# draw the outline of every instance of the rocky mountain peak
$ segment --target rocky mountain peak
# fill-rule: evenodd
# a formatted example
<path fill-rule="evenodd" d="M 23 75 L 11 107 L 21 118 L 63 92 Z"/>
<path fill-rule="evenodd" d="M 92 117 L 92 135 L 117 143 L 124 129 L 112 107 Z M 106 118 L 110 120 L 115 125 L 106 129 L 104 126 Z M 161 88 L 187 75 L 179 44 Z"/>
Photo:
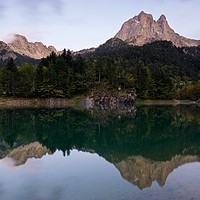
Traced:
<path fill-rule="evenodd" d="M 51 46 L 48 47 L 40 42 L 29 42 L 26 37 L 19 34 L 15 34 L 15 37 L 13 41 L 9 43 L 8 44 L 8 45 L 12 51 L 16 52 L 22 55 L 25 55 L 31 58 L 38 59 L 40 59 L 49 56 L 53 50 L 56 54 L 57 52 L 57 51 L 55 47 Z"/>
<path fill-rule="evenodd" d="M 145 20 L 153 20 L 153 16 L 150 14 L 148 14 L 143 11 L 141 12 L 140 13 L 137 17 L 136 15 L 135 18 L 138 18 L 140 21 Z"/>
<path fill-rule="evenodd" d="M 27 38 L 24 36 L 19 34 L 15 34 L 15 38 L 14 41 L 21 41 L 26 43 L 27 42 L 28 42 Z"/>
<path fill-rule="evenodd" d="M 172 36 L 174 34 L 176 34 L 172 28 L 171 29 L 165 16 L 166 15 L 161 15 L 159 19 L 158 18 L 157 23 L 162 32 L 162 33 L 167 34 L 165 33 L 171 32 Z"/>
<path fill-rule="evenodd" d="M 167 22 L 166 16 L 162 14 L 158 20 L 157 22 Z"/>
<path fill-rule="evenodd" d="M 200 45 L 200 41 L 198 40 L 194 40 L 183 37 L 176 33 L 175 32 L 169 25 L 165 16 L 163 13 L 157 21 L 153 19 L 153 16 L 142 11 L 139 15 L 132 18 L 125 22 L 122 26 L 120 30 L 115 36 L 115 38 L 118 38 L 126 42 L 131 45 L 134 45 L 141 46 L 147 43 L 152 43 L 150 42 L 162 40 L 170 41 L 175 45 L 179 47 L 188 46 L 196 46 Z"/>

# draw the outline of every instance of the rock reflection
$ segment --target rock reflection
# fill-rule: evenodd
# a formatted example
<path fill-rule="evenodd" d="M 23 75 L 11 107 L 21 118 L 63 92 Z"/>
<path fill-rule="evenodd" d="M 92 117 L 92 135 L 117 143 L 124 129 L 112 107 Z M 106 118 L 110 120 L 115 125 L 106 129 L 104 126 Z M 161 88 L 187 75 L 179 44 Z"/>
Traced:
<path fill-rule="evenodd" d="M 120 171 L 122 177 L 126 180 L 142 189 L 149 187 L 152 185 L 153 181 L 157 181 L 160 186 L 163 187 L 170 173 L 175 169 L 185 164 L 195 162 L 199 162 L 200 158 L 197 156 L 183 156 L 179 155 L 181 156 L 176 156 L 171 159 L 172 160 L 159 162 L 160 161 L 153 161 L 140 156 L 135 156 L 127 158 L 127 159 L 115 164 L 116 168 Z"/>
<path fill-rule="evenodd" d="M 52 154 L 50 150 L 46 147 L 41 145 L 41 144 L 37 142 L 32 142 L 34 143 L 30 143 L 30 144 L 18 147 L 10 151 L 7 156 L 8 158 L 12 158 L 15 164 L 15 166 L 19 166 L 25 164 L 29 158 L 42 158 L 44 155 L 49 154 L 49 155 Z"/>

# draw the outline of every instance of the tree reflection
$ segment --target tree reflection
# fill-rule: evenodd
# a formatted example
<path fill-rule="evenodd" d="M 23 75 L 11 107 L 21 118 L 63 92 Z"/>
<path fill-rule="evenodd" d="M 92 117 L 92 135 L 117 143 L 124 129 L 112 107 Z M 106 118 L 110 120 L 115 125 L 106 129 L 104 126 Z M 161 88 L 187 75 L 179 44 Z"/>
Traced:
<path fill-rule="evenodd" d="M 70 150 L 74 149 L 90 151 L 94 151 L 111 162 L 119 162 L 130 156 L 136 155 L 140 155 L 146 158 L 159 161 L 169 160 L 175 155 L 198 155 L 200 151 L 199 147 L 200 137 L 199 133 L 200 129 L 200 116 L 199 107 L 193 106 L 180 106 L 176 107 L 168 106 L 141 106 L 137 108 L 137 112 L 136 117 L 124 114 L 119 118 L 118 112 L 116 115 L 112 114 L 104 115 L 93 114 L 73 109 L 60 109 L 48 110 L 44 109 L 34 110 L 0 110 L 0 134 L 1 140 L 12 148 L 19 146 L 22 144 L 28 144 L 32 142 L 37 141 L 51 150 L 54 153 L 57 149 L 63 151 L 63 155 L 70 155 Z M 0 145 L 2 150 L 4 145 Z"/>

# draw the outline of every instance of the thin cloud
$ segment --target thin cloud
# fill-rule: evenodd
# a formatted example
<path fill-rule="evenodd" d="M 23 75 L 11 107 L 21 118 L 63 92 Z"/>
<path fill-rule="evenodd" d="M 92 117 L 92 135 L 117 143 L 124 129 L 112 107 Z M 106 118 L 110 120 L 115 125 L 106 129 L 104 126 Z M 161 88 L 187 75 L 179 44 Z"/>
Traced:
<path fill-rule="evenodd" d="M 51 8 L 55 13 L 58 13 L 62 11 L 63 3 L 64 5 L 64 0 L 28 0 L 30 1 L 24 0 L 16 0 L 22 8 L 28 9 L 29 11 L 38 12 L 42 12 L 42 8 L 45 7 Z"/>
<path fill-rule="evenodd" d="M 27 16 L 24 18 L 36 18 L 36 16 L 41 17 L 45 12 L 56 15 L 60 15 L 62 13 L 64 5 L 67 3 L 63 1 L 65 0 L 5 0 L 0 2 L 0 16 L 1 18 L 5 18 L 7 14 L 5 13 L 11 12 L 11 11 L 13 8 L 13 6 L 16 7 L 16 12 L 18 12 L 22 15 L 23 15 Z"/>
<path fill-rule="evenodd" d="M 0 3 L 0 17 L 4 17 L 4 14 L 6 9 L 5 5 L 1 2 Z"/>

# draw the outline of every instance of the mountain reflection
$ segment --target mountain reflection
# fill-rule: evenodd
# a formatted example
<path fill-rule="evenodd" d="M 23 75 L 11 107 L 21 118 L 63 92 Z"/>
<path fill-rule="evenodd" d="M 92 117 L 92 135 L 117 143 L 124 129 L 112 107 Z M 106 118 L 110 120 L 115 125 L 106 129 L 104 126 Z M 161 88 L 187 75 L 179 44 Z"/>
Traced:
<path fill-rule="evenodd" d="M 14 165 L 17 166 L 25 164 L 28 159 L 31 158 L 42 158 L 46 153 L 51 154 L 51 152 L 47 147 L 43 146 L 39 143 L 38 142 L 34 142 L 29 144 L 20 146 L 12 150 L 6 155 L 8 158 L 12 158 L 13 162 L 14 160 Z"/>
<path fill-rule="evenodd" d="M 193 106 L 180 106 L 176 107 L 168 106 L 139 106 L 137 110 L 136 116 L 121 114 L 119 118 L 119 113 L 115 114 L 93 114 L 72 109 L 62 109 L 48 110 L 44 109 L 32 110 L 0 110 L 0 158 L 9 157 L 13 159 L 16 165 L 23 165 L 30 157 L 40 158 L 47 153 L 51 154 L 60 149 L 64 155 L 70 155 L 70 150 L 75 149 L 90 152 L 94 152 L 105 158 L 109 162 L 113 163 L 120 172 L 123 178 L 136 185 L 141 189 L 151 186 L 152 182 L 156 180 L 160 186 L 163 186 L 168 176 L 175 168 L 186 163 L 199 161 L 200 147 L 200 116 L 199 107 Z"/>
<path fill-rule="evenodd" d="M 143 189 L 152 185 L 153 181 L 157 181 L 158 184 L 162 187 L 165 183 L 168 176 L 173 170 L 187 163 L 195 162 L 200 161 L 200 157 L 196 156 L 184 156 L 180 155 L 178 156 L 174 156 L 171 160 L 167 161 L 153 161 L 145 158 L 141 156 L 136 156 L 130 157 L 120 162 L 115 164 L 116 168 L 120 171 L 122 177 L 131 183 L 137 186 L 141 189 Z"/>

